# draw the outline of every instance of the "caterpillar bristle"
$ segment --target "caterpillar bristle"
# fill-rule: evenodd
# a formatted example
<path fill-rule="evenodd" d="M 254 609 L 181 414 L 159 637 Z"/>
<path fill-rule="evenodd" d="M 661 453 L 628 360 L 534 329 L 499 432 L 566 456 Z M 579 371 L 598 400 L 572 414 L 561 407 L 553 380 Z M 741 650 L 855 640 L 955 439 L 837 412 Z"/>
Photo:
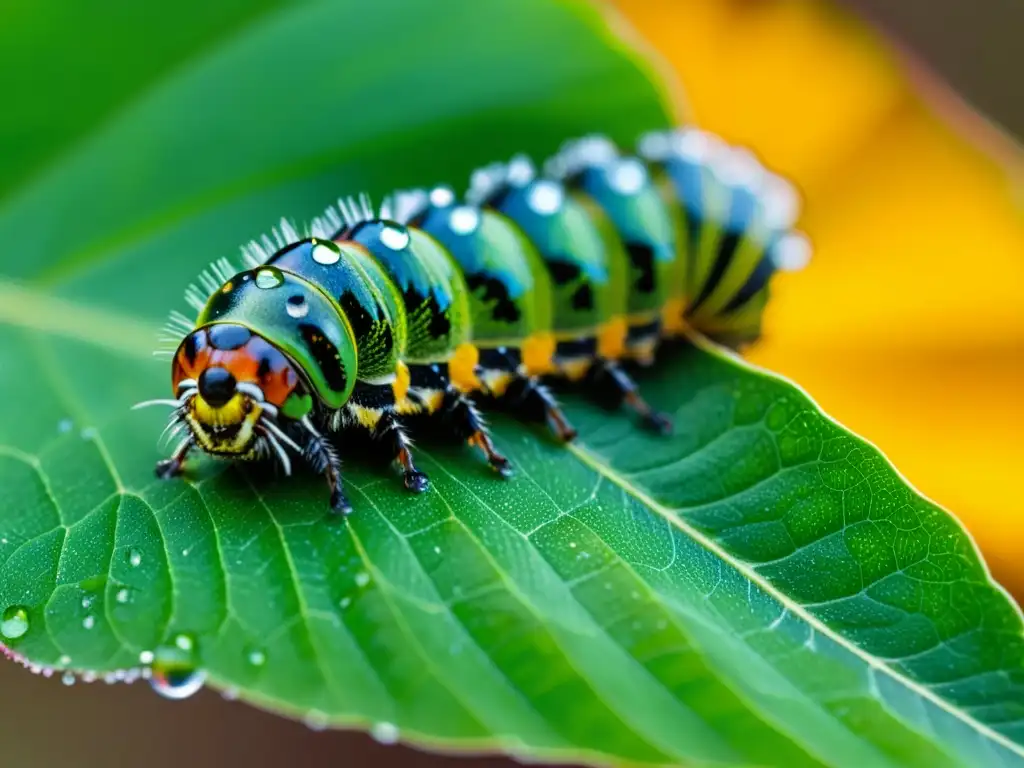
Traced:
<path fill-rule="evenodd" d="M 170 335 L 190 332 L 194 327 L 194 320 L 191 320 L 183 314 L 176 310 L 172 310 L 169 314 L 161 331 Z"/>
<path fill-rule="evenodd" d="M 612 165 L 620 156 L 618 148 L 608 137 L 600 134 L 593 134 L 565 142 L 556 155 L 549 159 L 544 166 L 545 173 L 557 179 L 565 179 L 573 176 L 590 167 Z"/>
<path fill-rule="evenodd" d="M 265 254 L 261 246 L 254 240 L 241 246 L 241 251 L 243 263 L 248 269 L 254 269 L 264 263 L 267 258 L 269 258 L 269 254 Z"/>
<path fill-rule="evenodd" d="M 205 308 L 207 296 L 203 294 L 199 287 L 193 283 L 186 288 L 184 296 L 185 300 L 197 313 L 202 311 Z"/>
<path fill-rule="evenodd" d="M 328 240 L 332 239 L 345 229 L 346 225 L 340 214 L 338 209 L 334 206 L 328 206 L 320 216 L 314 217 L 309 226 L 311 236 L 319 239 Z"/>
<path fill-rule="evenodd" d="M 386 201 L 388 205 L 388 215 L 385 215 L 382 208 L 382 218 L 387 218 L 404 225 L 408 224 L 423 212 L 432 201 L 433 190 L 429 195 L 424 189 L 414 189 L 398 191 Z M 454 201 L 454 194 L 451 194 L 451 201 Z"/>
<path fill-rule="evenodd" d="M 280 232 L 274 231 L 278 238 L 278 245 L 279 249 L 298 242 L 303 239 L 303 235 L 296 229 L 295 225 L 286 218 L 282 218 L 279 223 Z"/>
<path fill-rule="evenodd" d="M 483 205 L 507 186 L 518 187 L 526 186 L 536 177 L 536 169 L 531 159 L 526 154 L 517 154 L 508 163 L 493 163 L 476 170 L 471 176 L 470 185 L 465 197 L 467 202 L 472 205 Z"/>

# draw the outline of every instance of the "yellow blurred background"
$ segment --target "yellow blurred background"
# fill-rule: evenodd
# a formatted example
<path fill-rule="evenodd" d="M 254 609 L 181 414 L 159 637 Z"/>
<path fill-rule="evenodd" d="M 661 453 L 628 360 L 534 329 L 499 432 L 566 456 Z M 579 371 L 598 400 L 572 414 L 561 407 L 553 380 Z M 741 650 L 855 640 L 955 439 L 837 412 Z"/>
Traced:
<path fill-rule="evenodd" d="M 1024 543 L 1024 499 L 1017 475 L 1024 463 L 1024 152 L 928 78 L 865 23 L 815 0 L 613 0 L 616 7 L 659 54 L 681 82 L 693 119 L 730 141 L 751 146 L 768 166 L 791 177 L 802 190 L 806 208 L 800 224 L 815 244 L 814 258 L 806 271 L 778 277 L 762 340 L 747 357 L 798 382 L 832 417 L 879 446 L 915 487 L 954 513 L 974 535 L 996 577 L 1020 599 L 1024 594 L 1024 565 L 1016 561 Z"/>

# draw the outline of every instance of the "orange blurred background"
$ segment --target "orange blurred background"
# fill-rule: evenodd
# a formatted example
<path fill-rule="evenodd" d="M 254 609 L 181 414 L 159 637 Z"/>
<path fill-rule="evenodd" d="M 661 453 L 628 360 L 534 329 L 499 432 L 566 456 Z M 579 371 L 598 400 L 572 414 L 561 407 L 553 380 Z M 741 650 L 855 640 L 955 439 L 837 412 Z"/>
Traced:
<path fill-rule="evenodd" d="M 806 209 L 800 225 L 814 241 L 815 255 L 806 271 L 778 277 L 763 341 L 748 353 L 748 359 L 797 381 L 832 417 L 879 446 L 915 487 L 957 515 L 976 538 L 997 579 L 1019 596 L 1024 596 L 1024 568 L 1015 561 L 1024 544 L 1024 497 L 1017 483 L 1024 452 L 1024 151 L 964 106 L 864 23 L 814 0 L 696 0 L 615 0 L 614 5 L 660 54 L 682 84 L 692 117 L 703 127 L 755 150 L 767 165 L 791 177 L 803 191 Z"/>

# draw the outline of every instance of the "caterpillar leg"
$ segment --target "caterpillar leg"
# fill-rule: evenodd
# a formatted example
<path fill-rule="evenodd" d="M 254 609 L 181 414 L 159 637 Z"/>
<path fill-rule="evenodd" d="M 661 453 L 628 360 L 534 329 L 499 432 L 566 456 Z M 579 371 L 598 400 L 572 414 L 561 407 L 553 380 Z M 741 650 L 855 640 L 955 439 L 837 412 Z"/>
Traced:
<path fill-rule="evenodd" d="M 481 351 L 477 376 L 481 383 L 485 394 L 495 399 L 514 412 L 517 417 L 526 422 L 546 423 L 561 441 L 568 442 L 574 439 L 577 433 L 548 389 L 541 384 L 538 378 L 524 373 L 519 350 L 499 348 Z"/>
<path fill-rule="evenodd" d="M 189 452 L 195 445 L 195 439 L 190 436 L 180 443 L 170 458 L 164 459 L 157 462 L 154 470 L 156 477 L 163 480 L 170 479 L 179 475 L 184 471 L 184 462 Z"/>
<path fill-rule="evenodd" d="M 352 510 L 351 504 L 343 491 L 340 468 L 340 459 L 328 440 L 314 427 L 307 416 L 300 422 L 306 433 L 307 438 L 303 447 L 303 454 L 306 460 L 313 470 L 326 478 L 330 491 L 330 505 L 333 512 L 348 515 Z"/>
<path fill-rule="evenodd" d="M 513 409 L 518 417 L 527 422 L 547 423 L 561 442 L 571 442 L 577 435 L 577 431 L 570 423 L 551 393 L 536 377 L 526 376 L 515 373 L 501 398 L 506 405 Z"/>
<path fill-rule="evenodd" d="M 588 368 L 584 380 L 598 400 L 616 408 L 624 404 L 639 416 L 646 427 L 661 434 L 671 434 L 672 424 L 670 417 L 653 409 L 642 397 L 635 382 L 615 361 L 599 359 Z"/>
<path fill-rule="evenodd" d="M 391 413 L 384 413 L 377 422 L 374 432 L 374 438 L 382 442 L 402 469 L 403 473 L 403 481 L 406 489 L 419 494 L 429 489 L 430 484 L 427 475 L 415 467 L 411 452 L 411 445 L 397 417 Z"/>
<path fill-rule="evenodd" d="M 459 391 L 450 385 L 445 392 L 440 407 L 440 412 L 456 435 L 470 445 L 480 449 L 484 454 L 490 466 L 503 477 L 510 477 L 513 472 L 511 462 L 497 451 L 474 405 Z"/>
<path fill-rule="evenodd" d="M 338 412 L 332 427 L 336 430 L 349 426 L 359 426 L 369 431 L 372 438 L 384 446 L 388 454 L 402 469 L 404 486 L 412 492 L 423 492 L 429 488 L 429 479 L 415 467 L 411 452 L 411 444 L 403 429 L 399 414 L 394 410 L 398 407 L 407 407 L 411 413 L 419 412 L 423 405 L 417 401 L 397 403 L 390 385 L 373 385 L 360 382 L 346 406 Z"/>

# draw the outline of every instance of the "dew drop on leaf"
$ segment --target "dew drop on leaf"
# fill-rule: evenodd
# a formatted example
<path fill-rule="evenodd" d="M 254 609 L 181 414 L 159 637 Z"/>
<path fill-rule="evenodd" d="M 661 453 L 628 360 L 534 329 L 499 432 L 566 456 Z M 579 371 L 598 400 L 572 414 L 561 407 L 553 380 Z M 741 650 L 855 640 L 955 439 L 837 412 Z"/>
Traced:
<path fill-rule="evenodd" d="M 266 655 L 264 651 L 258 648 L 254 648 L 249 650 L 246 657 L 249 664 L 255 667 L 261 667 L 265 665 L 266 661 Z"/>
<path fill-rule="evenodd" d="M 389 722 L 378 722 L 373 725 L 370 730 L 370 734 L 377 742 L 388 745 L 397 743 L 399 736 L 399 730 L 397 726 Z"/>
<path fill-rule="evenodd" d="M 82 624 L 83 628 L 87 630 L 91 630 L 95 625 L 95 617 L 91 615 L 84 617 Z"/>
<path fill-rule="evenodd" d="M 72 672 L 68 671 L 63 674 L 61 678 L 62 682 L 66 686 L 70 686 L 75 684 L 76 680 L 75 676 Z"/>
<path fill-rule="evenodd" d="M 357 586 L 361 587 L 365 587 L 370 581 L 370 575 L 365 572 L 361 572 L 355 575 L 355 582 Z"/>
<path fill-rule="evenodd" d="M 6 640 L 13 640 L 22 637 L 29 630 L 29 623 L 28 612 L 25 607 L 16 605 L 9 607 L 4 611 L 0 620 L 0 633 Z"/>
<path fill-rule="evenodd" d="M 90 608 L 94 599 L 92 595 L 86 595 L 82 597 L 81 604 L 82 608 L 86 609 Z"/>
<path fill-rule="evenodd" d="M 195 642 L 191 635 L 177 634 L 170 644 L 162 645 L 153 651 L 140 653 L 140 663 L 149 664 L 150 670 L 149 682 L 154 691 L 166 698 L 177 700 L 188 698 L 201 689 L 205 681 L 206 673 L 198 664 Z"/>
<path fill-rule="evenodd" d="M 130 598 L 130 591 L 126 588 L 120 588 L 116 594 L 115 598 L 117 602 L 121 604 L 125 604 L 129 602 Z"/>
<path fill-rule="evenodd" d="M 326 714 L 318 710 L 312 710 L 307 713 L 303 719 L 305 725 L 312 730 L 317 731 L 325 730 L 328 724 L 328 719 Z"/>
<path fill-rule="evenodd" d="M 132 548 L 128 550 L 127 557 L 129 564 L 133 567 L 137 567 L 141 564 L 142 560 L 142 554 L 136 548 Z"/>
<path fill-rule="evenodd" d="M 59 665 L 63 667 L 68 666 L 72 662 L 72 658 L 66 654 L 62 654 L 59 659 Z"/>

